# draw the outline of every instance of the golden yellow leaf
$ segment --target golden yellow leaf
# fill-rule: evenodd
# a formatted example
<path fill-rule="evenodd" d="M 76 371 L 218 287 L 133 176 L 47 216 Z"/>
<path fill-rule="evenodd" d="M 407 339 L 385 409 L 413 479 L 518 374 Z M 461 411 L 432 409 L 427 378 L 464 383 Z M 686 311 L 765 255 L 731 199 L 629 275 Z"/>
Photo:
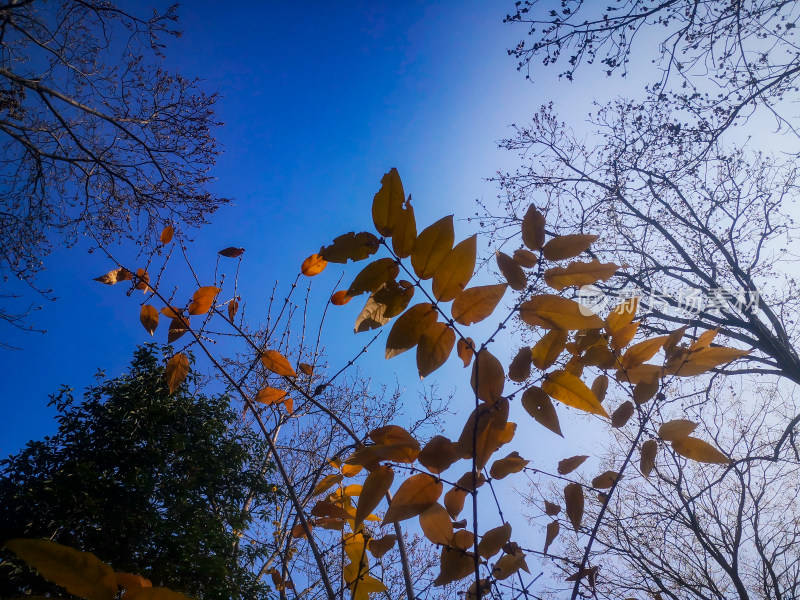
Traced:
<path fill-rule="evenodd" d="M 507 434 L 507 430 L 509 403 L 507 399 L 502 398 L 492 404 L 482 403 L 473 411 L 463 427 L 462 432 L 456 444 L 458 454 L 463 458 L 471 458 L 474 452 L 477 468 L 482 470 L 494 452 L 498 450 Z M 472 444 L 477 436 L 477 445 Z"/>
<path fill-rule="evenodd" d="M 634 404 L 630 401 L 626 401 L 617 408 L 611 415 L 611 426 L 614 428 L 620 428 L 624 426 L 633 415 L 635 410 Z"/>
<path fill-rule="evenodd" d="M 591 390 L 600 403 L 604 400 L 608 389 L 609 383 L 609 378 L 605 375 L 600 375 L 595 378 L 592 385 Z"/>
<path fill-rule="evenodd" d="M 509 366 L 508 376 L 512 381 L 519 382 L 523 382 L 531 376 L 532 355 L 531 348 L 524 345 L 517 353 Z"/>
<path fill-rule="evenodd" d="M 685 326 L 678 329 L 669 334 L 669 335 L 663 347 L 668 359 L 674 349 L 675 350 L 677 346 L 683 337 L 688 327 L 689 326 Z"/>
<path fill-rule="evenodd" d="M 621 370 L 617 372 L 616 378 L 618 381 L 633 384 L 637 384 L 641 382 L 651 382 L 656 381 L 664 375 L 664 369 L 657 365 L 647 364 L 643 364 L 625 371 Z"/>
<path fill-rule="evenodd" d="M 544 258 L 548 260 L 561 260 L 571 258 L 577 256 L 586 250 L 598 239 L 598 235 L 580 234 L 569 234 L 553 238 L 546 243 L 542 249 Z"/>
<path fill-rule="evenodd" d="M 469 576 L 474 572 L 474 556 L 470 553 L 460 549 L 444 547 L 441 554 L 440 561 L 440 571 L 433 583 L 435 587 L 449 584 Z"/>
<path fill-rule="evenodd" d="M 440 545 L 447 545 L 453 535 L 453 526 L 449 515 L 446 509 L 440 504 L 437 501 L 419 515 L 420 526 L 424 534 L 432 543 Z"/>
<path fill-rule="evenodd" d="M 497 460 L 493 463 L 490 469 L 490 477 L 493 479 L 502 479 L 510 474 L 521 472 L 530 461 L 524 459 L 515 451 L 505 457 Z"/>
<path fill-rule="evenodd" d="M 538 262 L 538 258 L 537 255 L 530 251 L 525 249 L 518 249 L 513 251 L 512 257 L 516 263 L 525 268 L 534 268 Z"/>
<path fill-rule="evenodd" d="M 355 516 L 355 527 L 358 527 L 368 515 L 372 513 L 389 490 L 394 479 L 394 472 L 391 467 L 383 465 L 373 470 L 367 477 L 363 484 L 356 509 Z"/>
<path fill-rule="evenodd" d="M 517 573 L 521 569 L 530 572 L 525 561 L 525 554 L 516 546 L 513 552 L 503 555 L 495 564 L 492 570 L 492 575 L 496 578 L 500 580 L 506 579 Z"/>
<path fill-rule="evenodd" d="M 419 278 L 424 280 L 433 277 L 437 269 L 453 247 L 454 240 L 453 217 L 450 215 L 439 220 L 422 231 L 418 236 L 411 257 L 412 267 Z"/>
<path fill-rule="evenodd" d="M 257 393 L 255 400 L 264 404 L 269 405 L 275 404 L 283 401 L 288 392 L 270 387 L 265 387 Z"/>
<path fill-rule="evenodd" d="M 417 516 L 437 502 L 443 491 L 443 484 L 430 474 L 420 473 L 411 476 L 403 482 L 396 492 L 388 508 L 383 520 L 383 524 L 400 521 Z"/>
<path fill-rule="evenodd" d="M 454 299 L 459 293 L 463 291 L 472 277 L 475 266 L 477 246 L 477 235 L 473 235 L 457 244 L 446 256 L 433 274 L 432 285 L 432 291 L 435 298 L 441 302 L 448 302 Z"/>
<path fill-rule="evenodd" d="M 690 344 L 689 349 L 691 351 L 698 350 L 709 347 L 715 338 L 718 332 L 718 329 L 711 329 L 703 332 L 695 341 Z"/>
<path fill-rule="evenodd" d="M 219 251 L 218 254 L 224 257 L 229 258 L 236 258 L 242 255 L 245 250 L 244 248 L 228 247 Z"/>
<path fill-rule="evenodd" d="M 113 569 L 99 560 L 94 554 L 80 551 L 47 540 L 35 539 L 17 539 L 7 541 L 3 544 L 46 579 L 65 589 L 71 594 L 90 600 L 113 600 L 118 592 Z"/>
<path fill-rule="evenodd" d="M 352 297 L 367 292 L 371 293 L 378 289 L 383 283 L 396 279 L 399 272 L 399 267 L 393 258 L 382 258 L 373 262 L 368 265 L 357 275 L 347 291 L 347 295 Z"/>
<path fill-rule="evenodd" d="M 465 600 L 476 600 L 489 598 L 491 593 L 491 580 L 483 578 L 477 582 L 473 581 L 465 593 Z"/>
<path fill-rule="evenodd" d="M 394 546 L 399 536 L 392 534 L 390 535 L 386 535 L 381 538 L 371 538 L 368 542 L 368 549 L 375 558 L 380 558 Z"/>
<path fill-rule="evenodd" d="M 198 315 L 207 313 L 210 309 L 217 294 L 219 293 L 220 289 L 214 286 L 205 286 L 200 288 L 193 294 L 192 301 L 187 312 L 191 315 Z"/>
<path fill-rule="evenodd" d="M 592 487 L 599 489 L 606 489 L 611 488 L 614 484 L 620 477 L 619 473 L 612 471 L 608 470 L 595 477 L 592 481 Z"/>
<path fill-rule="evenodd" d="M 340 473 L 336 473 L 334 474 L 330 474 L 324 477 L 315 487 L 311 494 L 313 496 L 319 495 L 328 490 L 334 486 L 339 484 L 343 479 L 343 475 Z"/>
<path fill-rule="evenodd" d="M 417 367 L 421 379 L 433 372 L 446 362 L 455 344 L 456 338 L 455 331 L 445 323 L 435 322 L 427 328 L 419 339 L 417 351 Z"/>
<path fill-rule="evenodd" d="M 409 196 L 405 207 L 398 216 L 392 236 L 392 249 L 399 258 L 405 258 L 411 255 L 415 245 L 417 236 L 415 215 L 413 207 L 411 205 L 411 197 Z"/>
<path fill-rule="evenodd" d="M 655 465 L 655 459 L 657 454 L 658 446 L 657 442 L 654 440 L 647 440 L 642 444 L 640 462 L 640 471 L 644 477 L 648 477 Z"/>
<path fill-rule="evenodd" d="M 544 244 L 545 236 L 545 217 L 531 204 L 523 218 L 521 228 L 523 244 L 532 250 L 540 250 Z"/>
<path fill-rule="evenodd" d="M 370 296 L 367 302 L 356 320 L 354 329 L 356 333 L 378 328 L 385 324 L 392 318 L 405 310 L 414 294 L 414 288 L 408 281 L 402 280 L 400 282 L 390 281 L 383 284 L 374 292 Z"/>
<path fill-rule="evenodd" d="M 504 387 L 505 379 L 505 375 L 500 361 L 484 348 L 478 352 L 473 367 L 471 377 L 471 385 L 478 399 L 491 403 L 496 401 L 501 398 Z"/>
<path fill-rule="evenodd" d="M 166 378 L 170 394 L 174 393 L 175 391 L 186 378 L 189 372 L 190 367 L 188 358 L 182 353 L 177 353 L 170 358 L 166 366 Z"/>
<path fill-rule="evenodd" d="M 418 456 L 418 462 L 432 473 L 439 474 L 448 469 L 458 458 L 453 442 L 444 436 L 436 435 L 427 443 Z"/>
<path fill-rule="evenodd" d="M 511 288 L 518 291 L 524 290 L 527 286 L 527 277 L 521 266 L 509 256 L 497 250 L 495 254 L 498 267 L 502 275 L 506 280 Z"/>
<path fill-rule="evenodd" d="M 558 435 L 563 437 L 560 427 L 558 416 L 550 398 L 540 387 L 532 386 L 524 391 L 522 396 L 521 403 L 524 409 L 538 422 Z"/>
<path fill-rule="evenodd" d="M 633 322 L 616 329 L 612 335 L 611 346 L 617 352 L 626 347 L 634 338 L 639 326 L 639 322 Z"/>
<path fill-rule="evenodd" d="M 512 531 L 510 523 L 504 523 L 504 524 L 489 530 L 482 536 L 478 546 L 478 554 L 482 557 L 487 559 L 497 554 L 510 539 Z"/>
<path fill-rule="evenodd" d="M 543 553 L 546 554 L 551 544 L 555 540 L 559 533 L 560 529 L 559 522 L 556 520 L 548 524 L 546 530 L 546 538 Z"/>
<path fill-rule="evenodd" d="M 559 461 L 557 471 L 562 476 L 570 473 L 579 467 L 589 457 L 585 455 L 578 455 Z"/>
<path fill-rule="evenodd" d="M 373 221 L 378 232 L 383 236 L 392 236 L 405 199 L 402 181 L 396 168 L 392 168 L 381 178 L 381 187 L 374 197 L 372 208 Z"/>
<path fill-rule="evenodd" d="M 579 483 L 571 483 L 564 487 L 564 496 L 567 516 L 572 524 L 575 531 L 579 530 L 584 511 L 584 496 L 583 489 Z"/>
<path fill-rule="evenodd" d="M 664 423 L 659 427 L 658 434 L 663 440 L 672 442 L 689 436 L 694 432 L 698 425 L 690 420 L 684 419 L 676 419 Z"/>
<path fill-rule="evenodd" d="M 371 431 L 369 436 L 372 441 L 379 445 L 389 445 L 402 444 L 419 449 L 419 443 L 409 432 L 400 426 L 391 424 L 377 428 Z"/>
<path fill-rule="evenodd" d="M 672 441 L 672 448 L 680 455 L 695 461 L 714 464 L 730 464 L 730 459 L 723 454 L 712 445 L 700 439 L 689 436 Z"/>
<path fill-rule="evenodd" d="M 303 275 L 311 277 L 321 273 L 327 265 L 327 261 L 318 254 L 313 254 L 305 259 L 301 266 L 301 271 Z"/>
<path fill-rule="evenodd" d="M 626 351 L 621 360 L 621 369 L 630 369 L 640 365 L 654 356 L 662 347 L 668 336 L 659 336 L 653 338 L 647 339 L 632 346 Z"/>
<path fill-rule="evenodd" d="M 350 260 L 356 262 L 367 258 L 378 250 L 379 246 L 379 240 L 372 234 L 368 232 L 349 232 L 335 238 L 332 244 L 321 248 L 318 254 L 324 261 L 343 264 Z"/>
<path fill-rule="evenodd" d="M 690 352 L 686 358 L 674 357 L 667 361 L 664 369 L 668 373 L 683 377 L 695 376 L 701 374 L 748 355 L 750 351 L 741 350 L 732 348 L 720 347 L 708 347 Z"/>
<path fill-rule="evenodd" d="M 162 231 L 160 235 L 160 242 L 164 245 L 169 244 L 173 238 L 174 230 L 172 226 L 168 224 Z"/>
<path fill-rule="evenodd" d="M 544 294 L 533 298 L 523 303 L 519 308 L 521 320 L 532 326 L 548 329 L 563 329 L 567 330 L 590 329 L 596 329 L 603 326 L 603 321 L 588 308 L 573 300 L 550 294 Z"/>
<path fill-rule="evenodd" d="M 444 504 L 446 509 L 452 518 L 455 519 L 463 509 L 468 491 L 454 487 L 446 493 L 444 497 Z"/>
<path fill-rule="evenodd" d="M 542 384 L 542 389 L 553 398 L 563 403 L 578 409 L 608 418 L 607 412 L 584 382 L 574 375 L 563 370 L 550 373 Z"/>
<path fill-rule="evenodd" d="M 474 352 L 475 345 L 473 340 L 469 337 L 465 338 L 459 338 L 457 342 L 457 354 L 462 361 L 465 368 L 468 367 L 471 362 Z"/>
<path fill-rule="evenodd" d="M 639 301 L 639 297 L 633 297 L 625 300 L 613 308 L 605 319 L 606 327 L 607 332 L 612 335 L 623 327 L 629 325 L 632 321 L 638 309 Z"/>
<path fill-rule="evenodd" d="M 574 262 L 565 267 L 555 267 L 548 269 L 544 272 L 544 280 L 547 285 L 559 292 L 569 286 L 583 286 L 593 284 L 598 281 L 607 281 L 619 270 L 620 266 L 612 263 L 601 263 L 596 258 L 590 262 Z"/>
<path fill-rule="evenodd" d="M 140 320 L 145 329 L 152 336 L 157 328 L 159 320 L 159 312 L 152 306 L 146 304 L 142 306 L 140 313 Z"/>
<path fill-rule="evenodd" d="M 260 359 L 264 367 L 270 371 L 276 374 L 288 377 L 296 377 L 296 373 L 287 359 L 281 353 L 276 350 L 266 350 L 260 354 Z"/>
<path fill-rule="evenodd" d="M 437 319 L 437 314 L 431 303 L 421 303 L 415 305 L 404 312 L 395 322 L 387 338 L 385 357 L 389 359 L 410 349 L 417 345 L 421 336 Z"/>
<path fill-rule="evenodd" d="M 532 364 L 542 371 L 552 365 L 558 358 L 565 348 L 568 333 L 564 330 L 558 329 L 551 329 L 531 348 Z"/>
<path fill-rule="evenodd" d="M 497 285 L 480 286 L 464 290 L 454 300 L 451 311 L 454 320 L 463 325 L 470 325 L 483 320 L 491 315 L 507 289 L 507 284 L 495 284 Z"/>

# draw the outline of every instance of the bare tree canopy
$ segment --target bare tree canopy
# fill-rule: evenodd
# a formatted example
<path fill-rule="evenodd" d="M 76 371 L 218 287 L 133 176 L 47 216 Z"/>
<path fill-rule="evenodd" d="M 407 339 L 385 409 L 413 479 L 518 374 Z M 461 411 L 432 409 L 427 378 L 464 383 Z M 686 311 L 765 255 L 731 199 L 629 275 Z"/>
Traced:
<path fill-rule="evenodd" d="M 208 193 L 209 169 L 219 152 L 212 134 L 217 122 L 213 110 L 217 96 L 202 92 L 197 81 L 166 70 L 162 63 L 165 38 L 176 35 L 176 5 L 159 12 L 134 5 L 131 11 L 104 0 L 13 0 L 0 6 L 0 269 L 6 279 L 13 276 L 31 283 L 53 245 L 73 243 L 78 235 L 87 233 L 103 244 L 145 228 L 154 229 L 167 221 L 197 226 L 204 218 L 225 200 Z"/>

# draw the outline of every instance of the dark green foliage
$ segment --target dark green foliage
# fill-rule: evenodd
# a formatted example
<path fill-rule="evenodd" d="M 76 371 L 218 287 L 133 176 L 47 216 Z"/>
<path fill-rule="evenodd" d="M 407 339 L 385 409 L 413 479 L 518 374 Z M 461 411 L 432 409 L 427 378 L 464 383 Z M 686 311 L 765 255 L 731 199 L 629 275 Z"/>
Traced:
<path fill-rule="evenodd" d="M 4 539 L 15 537 L 41 537 L 93 553 L 119 571 L 141 573 L 157 586 L 166 586 L 206 600 L 266 597 L 266 588 L 252 572 L 260 551 L 239 538 L 236 532 L 245 530 L 252 519 L 267 509 L 270 497 L 278 491 L 264 465 L 266 446 L 255 433 L 242 427 L 226 396 L 204 396 L 192 376 L 172 396 L 167 392 L 161 356 L 154 346 L 137 349 L 128 374 L 108 381 L 99 373 L 98 382 L 84 393 L 83 401 L 77 401 L 67 388 L 51 398 L 59 413 L 57 435 L 27 445 L 23 451 L 0 462 L 0 536 Z M 56 590 L 13 561 L 0 564 L 0 598 Z"/>

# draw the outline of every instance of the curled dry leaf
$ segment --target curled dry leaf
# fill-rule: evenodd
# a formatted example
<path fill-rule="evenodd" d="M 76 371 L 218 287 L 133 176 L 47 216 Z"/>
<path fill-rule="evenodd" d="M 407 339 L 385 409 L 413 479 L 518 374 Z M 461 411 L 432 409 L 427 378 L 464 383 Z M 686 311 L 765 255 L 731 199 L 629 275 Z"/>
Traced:
<path fill-rule="evenodd" d="M 572 258 L 579 255 L 586 250 L 598 239 L 598 235 L 582 234 L 569 234 L 550 239 L 542 249 L 544 258 L 548 260 L 562 260 Z"/>
<path fill-rule="evenodd" d="M 134 285 L 135 289 L 142 290 L 146 293 L 152 289 L 149 286 L 150 277 L 145 269 L 139 268 L 136 273 L 136 279 Z"/>
<path fill-rule="evenodd" d="M 264 367 L 270 371 L 276 374 L 288 377 L 296 377 L 296 373 L 287 359 L 279 352 L 275 350 L 266 350 L 260 354 L 260 359 Z"/>
<path fill-rule="evenodd" d="M 130 271 L 122 267 L 110 271 L 104 275 L 93 279 L 106 285 L 113 285 L 122 281 L 132 280 L 133 277 Z"/>
<path fill-rule="evenodd" d="M 657 454 L 658 446 L 656 440 L 647 440 L 642 444 L 640 462 L 640 471 L 644 477 L 648 477 L 655 465 L 655 459 Z"/>
<path fill-rule="evenodd" d="M 480 286 L 467 289 L 457 295 L 451 308 L 451 313 L 454 320 L 463 325 L 470 325 L 481 321 L 490 316 L 502 298 L 508 286 L 504 284 L 495 284 L 497 285 Z"/>
<path fill-rule="evenodd" d="M 175 391 L 186 378 L 189 372 L 190 367 L 188 358 L 182 353 L 177 353 L 170 358 L 166 366 L 166 378 L 170 394 L 174 393 Z"/>
<path fill-rule="evenodd" d="M 315 253 L 305 259 L 301 266 L 301 273 L 306 276 L 314 276 L 322 272 L 327 267 L 327 261 L 323 259 L 320 255 Z"/>
<path fill-rule="evenodd" d="M 414 288 L 408 281 L 402 280 L 398 282 L 390 281 L 385 283 L 371 294 L 355 323 L 354 329 L 356 333 L 379 328 L 404 311 L 412 298 L 414 293 Z"/>
<path fill-rule="evenodd" d="M 229 258 L 236 258 L 240 256 L 244 253 L 245 249 L 240 247 L 241 248 L 233 247 L 228 247 L 219 251 L 218 254 L 224 257 Z"/>
<path fill-rule="evenodd" d="M 140 320 L 145 329 L 152 336 L 157 328 L 159 320 L 159 312 L 152 306 L 146 304 L 142 306 L 140 314 Z"/>
<path fill-rule="evenodd" d="M 443 261 L 453 248 L 454 239 L 453 216 L 449 215 L 432 224 L 421 232 L 417 237 L 411 257 L 412 267 L 419 278 L 424 280 L 432 277 Z"/>

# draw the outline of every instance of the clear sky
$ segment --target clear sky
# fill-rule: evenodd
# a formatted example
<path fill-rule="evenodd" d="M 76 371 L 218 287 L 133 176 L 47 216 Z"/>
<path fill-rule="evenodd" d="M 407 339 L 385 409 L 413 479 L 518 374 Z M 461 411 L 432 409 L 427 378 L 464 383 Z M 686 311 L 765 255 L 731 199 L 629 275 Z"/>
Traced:
<path fill-rule="evenodd" d="M 250 315 L 257 316 L 277 279 L 283 294 L 295 276 L 302 259 L 342 232 L 371 228 L 370 204 L 383 173 L 396 166 L 415 201 L 418 225 L 424 226 L 446 214 L 455 213 L 458 240 L 473 232 L 474 226 L 458 220 L 476 212 L 475 198 L 493 203 L 498 189 L 485 179 L 496 171 L 516 164 L 518 158 L 496 148 L 511 123 L 526 121 L 541 104 L 554 99 L 562 111 L 585 110 L 594 84 L 588 77 L 579 84 L 556 83 L 552 72 L 545 83 L 527 83 L 506 51 L 526 32 L 502 22 L 512 2 L 365 2 L 296 4 L 271 2 L 242 2 L 229 4 L 192 0 L 181 7 L 183 37 L 167 46 L 168 67 L 203 78 L 206 89 L 220 92 L 219 115 L 226 125 L 217 132 L 225 151 L 214 171 L 217 192 L 235 201 L 214 215 L 211 225 L 196 234 L 192 253 L 198 263 L 212 265 L 218 249 L 233 245 L 247 248 L 241 280 Z M 99 367 L 112 376 L 123 372 L 135 345 L 151 340 L 138 321 L 138 305 L 118 290 L 91 281 L 112 266 L 99 255 L 77 248 L 54 251 L 40 285 L 54 288 L 60 300 L 47 303 L 31 320 L 47 334 L 12 335 L 8 342 L 22 350 L 0 350 L 5 374 L 0 385 L 4 417 L 0 422 L 0 454 L 4 455 L 55 429 L 46 400 L 62 384 L 85 388 Z M 366 340 L 352 336 L 352 323 L 360 308 L 358 300 L 338 311 L 324 333 L 329 349 L 335 339 L 336 358 L 352 355 Z M 390 383 L 416 379 L 413 352 L 385 363 L 381 341 L 362 366 L 366 374 Z M 436 378 L 444 394 L 469 384 L 454 359 Z M 328 269 L 316 299 L 320 304 L 342 270 Z M 347 278 L 358 272 L 351 266 Z"/>

